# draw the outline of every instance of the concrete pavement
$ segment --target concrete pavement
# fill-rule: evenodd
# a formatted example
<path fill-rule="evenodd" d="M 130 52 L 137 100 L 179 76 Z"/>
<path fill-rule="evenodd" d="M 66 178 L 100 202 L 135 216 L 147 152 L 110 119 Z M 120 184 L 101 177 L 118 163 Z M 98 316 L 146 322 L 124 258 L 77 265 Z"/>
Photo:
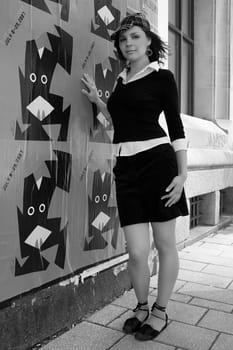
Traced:
<path fill-rule="evenodd" d="M 125 335 L 121 330 L 124 320 L 131 315 L 131 309 L 135 307 L 136 301 L 133 291 L 131 290 L 102 309 L 87 317 L 72 329 L 43 346 L 43 350 L 146 350 L 233 350 L 233 223 L 228 226 L 179 251 L 180 259 L 180 272 L 168 308 L 169 324 L 166 330 L 154 341 L 142 342 L 136 341 L 132 335 Z M 157 276 L 152 276 L 151 281 L 151 287 L 149 299 L 150 305 L 154 302 L 157 291 Z"/>

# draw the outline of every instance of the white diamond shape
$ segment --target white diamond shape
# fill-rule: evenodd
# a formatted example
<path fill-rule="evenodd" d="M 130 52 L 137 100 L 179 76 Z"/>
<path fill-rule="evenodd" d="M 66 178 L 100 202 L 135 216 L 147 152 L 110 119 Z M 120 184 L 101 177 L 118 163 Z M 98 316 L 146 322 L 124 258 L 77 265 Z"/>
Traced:
<path fill-rule="evenodd" d="M 108 127 L 110 123 L 102 113 L 101 111 L 97 116 L 97 118 L 102 125 L 106 128 Z"/>
<path fill-rule="evenodd" d="M 44 51 L 45 48 L 43 47 L 38 50 L 40 58 L 42 58 Z"/>
<path fill-rule="evenodd" d="M 101 231 L 103 228 L 107 223 L 110 219 L 110 217 L 103 212 L 100 212 L 96 218 L 92 223 L 92 225 L 96 228 Z"/>
<path fill-rule="evenodd" d="M 47 239 L 50 235 L 52 231 L 49 230 L 44 228 L 39 225 L 32 231 L 32 232 L 25 242 L 27 244 L 33 247 L 40 249 L 43 244 Z"/>
<path fill-rule="evenodd" d="M 106 77 L 108 69 L 107 68 L 103 70 L 103 74 L 106 79 Z"/>
<path fill-rule="evenodd" d="M 108 8 L 109 7 L 105 6 L 101 8 L 98 12 L 98 13 L 102 20 L 106 25 L 106 26 L 110 24 L 110 23 L 114 21 L 114 18 L 111 12 Z"/>
<path fill-rule="evenodd" d="M 54 109 L 54 107 L 47 101 L 43 98 L 43 97 L 39 96 L 31 102 L 27 107 L 28 110 L 36 117 L 40 120 L 42 120 L 48 116 Z"/>
<path fill-rule="evenodd" d="M 42 177 L 41 177 L 37 180 L 36 185 L 37 183 L 37 187 L 39 190 L 42 182 Z"/>

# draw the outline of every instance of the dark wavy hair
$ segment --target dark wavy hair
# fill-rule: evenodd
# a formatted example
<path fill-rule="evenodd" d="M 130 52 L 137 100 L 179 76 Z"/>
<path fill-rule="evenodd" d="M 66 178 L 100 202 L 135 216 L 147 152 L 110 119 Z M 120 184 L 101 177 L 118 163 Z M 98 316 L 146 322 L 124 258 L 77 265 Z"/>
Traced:
<path fill-rule="evenodd" d="M 139 27 L 146 33 L 147 37 L 151 39 L 151 43 L 149 47 L 152 51 L 152 55 L 148 57 L 150 61 L 151 62 L 156 61 L 159 63 L 163 63 L 163 60 L 167 58 L 168 52 L 168 45 L 161 39 L 159 35 L 153 32 L 144 30 L 144 27 Z M 118 57 L 121 61 L 126 62 L 126 58 L 123 55 L 120 49 L 119 44 L 119 37 L 120 33 L 117 33 L 116 37 L 114 41 L 114 45 L 117 51 Z"/>

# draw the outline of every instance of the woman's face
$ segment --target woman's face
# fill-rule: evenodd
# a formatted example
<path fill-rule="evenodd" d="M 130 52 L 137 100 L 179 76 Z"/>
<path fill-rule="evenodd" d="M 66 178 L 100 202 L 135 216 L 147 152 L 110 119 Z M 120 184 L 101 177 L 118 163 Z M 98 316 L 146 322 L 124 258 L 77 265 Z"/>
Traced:
<path fill-rule="evenodd" d="M 151 39 L 147 37 L 147 36 L 140 26 L 133 26 L 133 27 L 119 34 L 119 47 L 122 53 L 126 60 L 131 62 L 140 60 L 146 56 L 147 56 L 146 53 L 147 49 L 151 42 Z"/>

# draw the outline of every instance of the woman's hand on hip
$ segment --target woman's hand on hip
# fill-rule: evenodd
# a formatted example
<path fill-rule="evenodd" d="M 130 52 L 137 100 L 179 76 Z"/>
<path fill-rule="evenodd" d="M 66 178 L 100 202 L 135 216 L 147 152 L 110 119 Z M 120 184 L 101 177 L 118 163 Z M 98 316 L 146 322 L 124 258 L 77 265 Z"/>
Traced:
<path fill-rule="evenodd" d="M 84 84 L 86 86 L 87 90 L 86 89 L 82 89 L 81 92 L 86 96 L 87 96 L 90 102 L 98 104 L 97 103 L 99 98 L 98 93 L 95 82 L 92 77 L 91 78 L 88 74 L 84 74 L 82 79 L 81 80 Z"/>
<path fill-rule="evenodd" d="M 179 176 L 174 177 L 172 181 L 166 189 L 166 192 L 170 192 L 161 198 L 162 200 L 167 199 L 168 199 L 165 204 L 165 207 L 169 207 L 178 202 L 181 196 L 184 185 L 186 178 L 186 176 L 181 175 L 177 175 Z"/>

